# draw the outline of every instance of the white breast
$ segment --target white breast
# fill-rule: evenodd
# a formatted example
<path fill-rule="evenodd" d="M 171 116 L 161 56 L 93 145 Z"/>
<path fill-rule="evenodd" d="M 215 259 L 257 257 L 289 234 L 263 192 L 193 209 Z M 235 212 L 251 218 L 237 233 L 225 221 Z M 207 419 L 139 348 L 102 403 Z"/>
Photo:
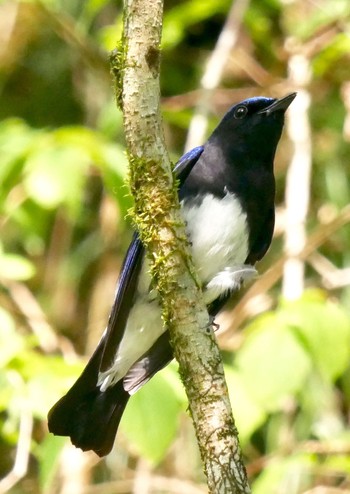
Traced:
<path fill-rule="evenodd" d="M 248 253 L 248 234 L 246 216 L 234 194 L 229 193 L 222 199 L 207 194 L 202 200 L 196 200 L 182 205 L 188 235 L 191 241 L 193 259 L 203 286 L 205 300 L 208 304 L 223 294 L 240 286 L 241 281 L 255 275 L 255 268 L 243 266 Z M 161 317 L 161 308 L 155 293 L 148 293 L 150 282 L 147 263 L 144 263 L 138 286 L 138 297 L 131 309 L 124 335 L 116 354 L 114 363 L 111 368 L 104 372 L 99 374 L 98 384 L 102 392 L 121 379 L 128 371 L 132 364 L 140 358 L 153 344 L 165 330 Z"/>
<path fill-rule="evenodd" d="M 202 201 L 195 201 L 185 204 L 183 208 L 187 232 L 192 244 L 192 253 L 195 266 L 204 285 L 225 268 L 233 268 L 242 266 L 248 254 L 248 234 L 246 216 L 242 209 L 238 200 L 234 194 L 229 193 L 223 198 L 218 198 L 213 195 L 205 195 Z"/>

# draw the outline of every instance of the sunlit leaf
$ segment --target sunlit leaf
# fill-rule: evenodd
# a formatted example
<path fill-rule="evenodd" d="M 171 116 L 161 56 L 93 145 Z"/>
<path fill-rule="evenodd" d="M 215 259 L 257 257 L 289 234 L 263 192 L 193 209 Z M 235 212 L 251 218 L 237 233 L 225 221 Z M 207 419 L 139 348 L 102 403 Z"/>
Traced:
<path fill-rule="evenodd" d="M 40 461 L 39 464 L 39 480 L 42 492 L 49 492 L 50 487 L 54 479 L 57 469 L 60 457 L 60 454 L 64 446 L 67 441 L 67 439 L 63 437 L 59 437 L 49 434 L 45 438 L 38 448 L 37 455 Z"/>
<path fill-rule="evenodd" d="M 227 0 L 220 0 L 215 3 L 209 0 L 193 0 L 182 2 L 175 6 L 169 11 L 165 13 L 163 32 L 163 44 L 164 48 L 169 48 L 180 42 L 184 36 L 186 27 L 204 20 L 211 17 L 214 14 L 223 13 L 226 11 L 228 3 Z"/>
<path fill-rule="evenodd" d="M 86 171 L 89 161 L 86 153 L 73 147 L 53 146 L 48 146 L 37 150 L 37 152 L 31 156 L 27 163 L 28 171 L 24 183 L 30 197 L 44 208 L 50 209 L 56 207 L 61 203 L 66 203 L 75 210 L 80 206 L 81 202 L 82 187 L 84 183 Z"/>
<path fill-rule="evenodd" d="M 287 397 L 301 390 L 306 377 L 312 366 L 311 359 L 291 330 L 285 325 L 281 319 L 272 314 L 261 316 L 254 324 L 245 342 L 237 356 L 236 364 L 249 393 L 266 410 L 273 410 L 279 407 Z"/>
<path fill-rule="evenodd" d="M 281 313 L 285 319 L 287 324 L 295 329 L 305 347 L 310 353 L 317 368 L 327 379 L 336 379 L 348 366 L 350 359 L 350 317 L 340 306 L 330 301 L 317 301 L 309 300 L 307 294 L 300 300 L 285 306 Z"/>
<path fill-rule="evenodd" d="M 0 175 L 1 193 L 8 193 L 9 189 L 12 185 L 16 184 L 20 177 L 24 164 L 26 155 L 31 147 L 34 138 L 40 134 L 40 132 L 30 128 L 20 119 L 11 118 L 0 123 Z"/>
<path fill-rule="evenodd" d="M 35 273 L 35 268 L 33 264 L 27 259 L 21 256 L 14 254 L 0 254 L 0 277 L 5 279 L 16 280 L 21 280 L 21 281 L 30 279 Z"/>
<path fill-rule="evenodd" d="M 350 38 L 348 33 L 338 33 L 332 40 L 325 49 L 318 54 L 313 61 L 313 68 L 316 76 L 320 77 L 326 73 L 335 64 L 345 56 L 349 53 L 350 47 Z M 349 8 L 348 4 L 347 6 L 348 10 Z M 333 3 L 332 9 L 334 5 Z"/>
<path fill-rule="evenodd" d="M 0 368 L 3 368 L 9 362 L 19 353 L 23 350 L 24 346 L 24 340 L 16 333 L 15 324 L 10 314 L 0 307 Z"/>
<path fill-rule="evenodd" d="M 13 394 L 13 387 L 11 386 L 11 382 L 8 377 L 8 372 L 2 367 L 0 367 L 0 390 L 1 388 L 0 397 L 0 410 L 3 411 L 7 410 Z"/>
<path fill-rule="evenodd" d="M 273 458 L 265 464 L 262 471 L 257 480 L 253 483 L 252 488 L 254 494 L 263 494 L 276 492 L 287 493 L 291 493 L 304 492 L 311 476 L 315 461 L 311 455 L 301 453 L 290 456 L 290 455 Z"/>
<path fill-rule="evenodd" d="M 16 361 L 12 366 L 19 371 L 25 380 L 27 389 L 27 399 L 33 414 L 41 419 L 45 419 L 48 411 L 59 398 L 68 391 L 78 377 L 83 368 L 82 362 L 77 362 L 73 364 L 67 364 L 61 357 L 55 356 L 48 358 L 33 350 L 28 349 L 19 355 Z"/>
<path fill-rule="evenodd" d="M 156 465 L 164 456 L 175 436 L 178 425 L 178 417 L 181 409 L 181 405 L 177 397 L 168 383 L 161 374 L 157 374 L 149 383 L 132 397 L 129 403 L 121 423 L 121 428 L 138 452 L 146 457 Z"/>

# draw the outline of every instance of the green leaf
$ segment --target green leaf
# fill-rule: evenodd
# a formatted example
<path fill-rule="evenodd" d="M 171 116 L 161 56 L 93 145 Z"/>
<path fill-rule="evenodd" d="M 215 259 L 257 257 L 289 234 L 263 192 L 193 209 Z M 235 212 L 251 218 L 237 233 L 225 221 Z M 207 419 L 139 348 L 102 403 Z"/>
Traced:
<path fill-rule="evenodd" d="M 304 438 L 305 440 L 310 439 L 310 435 L 325 440 L 336 439 L 344 429 L 344 421 L 339 406 L 339 397 L 335 391 L 333 386 L 329 380 L 325 380 L 321 374 L 317 372 L 313 372 L 309 377 L 299 397 L 298 403 L 300 412 L 296 418 L 295 427 L 296 434 L 299 439 Z"/>
<path fill-rule="evenodd" d="M 186 28 L 194 24 L 204 21 L 214 15 L 218 15 L 220 13 L 226 14 L 228 6 L 227 0 L 217 0 L 215 3 L 210 0 L 191 0 L 176 4 L 171 10 L 165 12 L 163 27 L 163 47 L 168 49 L 176 45 L 182 40 L 186 33 Z"/>
<path fill-rule="evenodd" d="M 59 462 L 61 452 L 64 446 L 67 441 L 67 438 L 54 436 L 52 434 L 48 434 L 40 445 L 37 451 L 40 460 L 39 463 L 39 480 L 42 492 L 49 492 L 51 486 L 55 476 Z"/>
<path fill-rule="evenodd" d="M 26 382 L 26 386 L 27 400 L 34 416 L 41 419 L 46 419 L 47 412 L 62 395 L 67 392 L 70 387 L 75 381 L 82 370 L 82 363 L 78 362 L 70 365 L 65 362 L 62 357 L 53 356 L 49 358 L 42 355 L 32 350 L 28 350 L 19 355 L 13 365 L 19 372 Z"/>
<path fill-rule="evenodd" d="M 349 316 L 339 305 L 328 300 L 315 300 L 307 294 L 298 301 L 287 304 L 281 312 L 287 324 L 294 329 L 300 340 L 310 354 L 317 368 L 326 379 L 335 380 L 346 370 L 350 359 L 350 320 Z"/>
<path fill-rule="evenodd" d="M 12 186 L 20 182 L 20 178 L 24 164 L 26 155 L 31 147 L 33 140 L 38 135 L 40 135 L 39 131 L 35 131 L 27 126 L 24 122 L 19 119 L 10 118 L 0 123 L 0 178 L 1 188 L 0 193 L 6 195 Z"/>
<path fill-rule="evenodd" d="M 42 146 L 28 159 L 27 164 L 28 172 L 24 181 L 25 187 L 30 197 L 44 208 L 51 209 L 56 207 L 61 203 L 66 203 L 74 209 L 80 208 L 82 188 L 85 181 L 85 174 L 88 163 L 88 157 L 86 153 L 73 147 L 66 147 L 48 142 L 46 146 Z"/>
<path fill-rule="evenodd" d="M 312 64 L 314 72 L 317 77 L 322 77 L 338 63 L 344 57 L 346 57 L 349 52 L 350 48 L 350 41 L 348 33 L 340 33 L 335 36 L 325 48 L 318 53 L 314 59 Z"/>
<path fill-rule="evenodd" d="M 342 471 L 346 472 L 350 472 L 350 455 L 348 454 L 348 450 L 350 442 L 350 430 L 345 431 L 336 438 L 331 438 L 327 441 L 323 441 L 326 450 L 332 451 L 333 450 L 337 450 L 340 452 L 335 455 L 325 455 L 323 459 L 323 465 L 331 472 Z"/>
<path fill-rule="evenodd" d="M 149 459 L 153 464 L 159 463 L 163 458 L 167 450 L 175 437 L 178 425 L 177 420 L 182 407 L 181 403 L 166 379 L 162 373 L 156 375 L 149 383 L 132 397 L 129 403 L 121 423 L 121 428 L 137 451 L 142 455 Z"/>
<path fill-rule="evenodd" d="M 308 479 L 308 471 L 310 476 L 315 462 L 311 455 L 303 454 L 296 454 L 292 456 L 272 458 L 264 467 L 262 472 L 252 486 L 252 490 L 255 494 L 278 493 L 295 493 L 304 492 L 305 483 Z"/>
<path fill-rule="evenodd" d="M 263 408 L 258 404 L 248 392 L 240 374 L 231 367 L 225 366 L 225 375 L 229 391 L 230 399 L 234 416 L 239 433 L 241 443 L 243 444 L 248 441 L 253 432 L 263 423 L 266 418 L 266 413 Z"/>
<path fill-rule="evenodd" d="M 249 393 L 267 411 L 278 410 L 284 399 L 300 390 L 311 368 L 311 359 L 292 331 L 285 324 L 281 318 L 272 314 L 266 314 L 256 320 L 253 324 L 245 342 L 237 356 L 237 366 Z"/>
<path fill-rule="evenodd" d="M 23 350 L 24 346 L 24 340 L 16 333 L 15 324 L 9 313 L 4 310 L 5 309 L 0 308 L 0 368 L 4 368 L 15 356 Z"/>
<path fill-rule="evenodd" d="M 0 277 L 7 279 L 14 280 L 27 280 L 33 277 L 35 273 L 35 268 L 33 264 L 28 260 L 19 255 L 13 254 L 2 254 L 0 251 Z"/>
<path fill-rule="evenodd" d="M 7 411 L 8 413 L 8 408 L 12 397 L 13 395 L 13 386 L 11 382 L 11 376 L 10 376 L 8 371 L 3 369 L 0 366 L 0 387 L 1 391 L 0 396 L 0 410 L 3 411 Z"/>

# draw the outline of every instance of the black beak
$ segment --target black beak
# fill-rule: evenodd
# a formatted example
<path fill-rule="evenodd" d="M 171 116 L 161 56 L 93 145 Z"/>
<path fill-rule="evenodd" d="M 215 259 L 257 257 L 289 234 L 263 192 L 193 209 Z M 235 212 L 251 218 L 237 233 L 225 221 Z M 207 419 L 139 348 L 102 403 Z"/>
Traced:
<path fill-rule="evenodd" d="M 265 108 L 259 111 L 258 114 L 265 114 L 268 116 L 272 113 L 276 111 L 281 111 L 285 112 L 292 102 L 298 93 L 294 92 L 280 99 L 276 99 L 272 104 Z"/>

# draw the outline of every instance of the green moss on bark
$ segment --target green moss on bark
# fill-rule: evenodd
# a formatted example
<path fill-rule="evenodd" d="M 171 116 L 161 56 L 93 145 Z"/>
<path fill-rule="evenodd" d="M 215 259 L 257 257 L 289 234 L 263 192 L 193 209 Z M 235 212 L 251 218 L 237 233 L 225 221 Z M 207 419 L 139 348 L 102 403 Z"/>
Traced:
<path fill-rule="evenodd" d="M 164 323 L 169 327 L 173 322 L 177 308 L 173 302 L 175 293 L 179 291 L 179 283 L 177 279 L 171 282 L 173 270 L 177 271 L 178 265 L 186 256 L 186 250 L 189 244 L 187 237 L 179 234 L 179 224 L 169 219 L 169 211 L 180 208 L 177 192 L 177 182 L 155 162 L 129 154 L 130 171 L 129 182 L 130 188 L 134 201 L 134 208 L 131 214 L 132 219 L 139 232 L 142 241 L 148 252 L 152 252 L 150 272 L 154 283 L 154 287 L 166 303 L 164 304 L 163 317 Z M 197 285 L 199 284 L 197 275 L 194 271 L 192 275 Z M 153 187 L 156 182 L 158 187 Z M 156 225 L 162 225 L 161 229 Z"/>
<path fill-rule="evenodd" d="M 113 77 L 114 83 L 114 88 L 117 106 L 122 112 L 123 108 L 123 100 L 122 96 L 123 88 L 123 77 L 125 68 L 127 47 L 127 43 L 126 39 L 123 35 L 121 39 L 114 50 L 110 52 L 109 59 L 111 73 Z"/>

